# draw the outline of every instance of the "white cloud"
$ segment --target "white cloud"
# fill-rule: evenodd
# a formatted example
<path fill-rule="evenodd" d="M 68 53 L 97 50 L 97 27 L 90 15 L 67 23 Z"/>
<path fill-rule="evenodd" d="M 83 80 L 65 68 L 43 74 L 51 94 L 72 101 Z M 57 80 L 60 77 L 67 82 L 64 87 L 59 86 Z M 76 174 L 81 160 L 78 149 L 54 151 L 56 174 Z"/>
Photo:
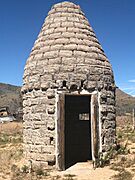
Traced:
<path fill-rule="evenodd" d="M 127 87 L 129 88 L 124 87 L 126 88 L 121 88 L 119 89 L 126 90 L 135 90 L 135 87 Z"/>
<path fill-rule="evenodd" d="M 126 88 L 121 88 L 121 90 L 122 90 L 128 94 L 135 97 L 135 87 L 126 87 L 128 88 L 124 87 Z"/>
<path fill-rule="evenodd" d="M 135 83 L 135 79 L 131 79 L 133 80 L 129 80 L 128 82 Z"/>
<path fill-rule="evenodd" d="M 130 79 L 132 80 L 128 80 L 128 84 L 126 83 L 127 84 L 122 84 L 122 86 L 120 88 L 121 90 L 130 95 L 135 97 L 135 84 L 129 84 L 129 81 L 131 83 L 135 83 L 135 79 Z"/>
<path fill-rule="evenodd" d="M 130 94 L 128 95 L 135 96 L 135 90 L 127 93 Z"/>

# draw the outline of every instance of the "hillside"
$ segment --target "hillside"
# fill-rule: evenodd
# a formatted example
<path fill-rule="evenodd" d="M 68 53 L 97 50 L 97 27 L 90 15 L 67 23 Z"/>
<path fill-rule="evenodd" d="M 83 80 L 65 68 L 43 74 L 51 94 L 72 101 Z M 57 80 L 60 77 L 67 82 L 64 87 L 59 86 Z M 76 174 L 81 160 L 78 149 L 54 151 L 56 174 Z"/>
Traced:
<path fill-rule="evenodd" d="M 119 89 L 117 89 L 116 92 L 116 109 L 117 115 L 124 115 L 126 113 L 132 113 L 132 109 L 135 108 L 135 97 L 133 97 L 127 94 L 121 90 Z"/>
<path fill-rule="evenodd" d="M 20 92 L 21 88 L 22 87 L 10 85 L 8 84 L 0 83 L 0 107 L 7 106 L 9 107 L 10 111 L 12 114 L 17 112 L 18 108 L 22 108 L 22 100 Z"/>

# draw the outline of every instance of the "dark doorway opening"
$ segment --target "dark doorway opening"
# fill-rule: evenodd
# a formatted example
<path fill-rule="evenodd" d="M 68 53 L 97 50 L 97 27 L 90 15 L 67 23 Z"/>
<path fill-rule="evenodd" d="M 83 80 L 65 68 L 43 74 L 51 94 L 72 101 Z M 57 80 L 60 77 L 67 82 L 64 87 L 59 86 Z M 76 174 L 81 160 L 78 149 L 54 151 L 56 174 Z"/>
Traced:
<path fill-rule="evenodd" d="M 92 159 L 91 144 L 91 128 L 90 117 L 91 112 L 90 111 L 90 107 L 91 97 L 87 95 L 66 95 L 65 98 L 65 149 L 65 169 L 66 169 L 78 162 L 84 162 Z"/>

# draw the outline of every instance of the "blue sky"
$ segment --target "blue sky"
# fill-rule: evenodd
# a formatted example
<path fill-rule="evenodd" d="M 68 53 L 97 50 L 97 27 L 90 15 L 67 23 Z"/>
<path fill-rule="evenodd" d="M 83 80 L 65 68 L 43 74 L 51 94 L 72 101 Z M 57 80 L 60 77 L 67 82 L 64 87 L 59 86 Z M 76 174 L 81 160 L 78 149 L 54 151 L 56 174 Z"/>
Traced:
<path fill-rule="evenodd" d="M 135 0 L 73 0 L 71 1 L 80 5 L 83 11 L 86 15 L 98 38 L 101 44 L 113 67 L 115 77 L 116 85 L 131 95 L 135 95 L 135 29 Z M 52 5 L 58 2 L 61 2 L 61 0 L 25 0 L 21 1 L 17 0 L 0 0 L 0 82 L 12 84 L 17 85 L 22 85 L 22 79 L 24 66 L 34 42 L 36 39 L 45 18 L 48 12 Z"/>

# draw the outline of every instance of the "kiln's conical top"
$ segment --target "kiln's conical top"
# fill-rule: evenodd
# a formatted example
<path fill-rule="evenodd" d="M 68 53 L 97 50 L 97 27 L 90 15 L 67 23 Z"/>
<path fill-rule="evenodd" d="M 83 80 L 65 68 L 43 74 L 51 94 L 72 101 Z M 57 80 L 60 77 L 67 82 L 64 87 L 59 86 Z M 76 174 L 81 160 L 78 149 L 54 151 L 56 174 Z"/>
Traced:
<path fill-rule="evenodd" d="M 107 58 L 104 53 L 100 44 L 97 39 L 93 30 L 84 14 L 81 10 L 79 6 L 71 2 L 64 2 L 56 4 L 52 7 L 47 16 L 32 50 L 26 64 L 24 76 L 24 84 L 23 89 L 43 88 L 47 88 L 51 87 L 58 88 L 62 86 L 62 82 L 65 81 L 69 89 L 72 84 L 77 84 L 77 86 L 82 86 L 88 88 L 88 81 L 92 80 L 93 81 L 100 81 L 100 83 L 104 81 L 103 76 L 104 72 L 109 73 L 109 78 L 113 79 L 112 74 L 113 76 L 111 66 Z M 83 86 L 80 82 L 84 82 Z M 91 76 L 94 74 L 95 78 Z"/>

